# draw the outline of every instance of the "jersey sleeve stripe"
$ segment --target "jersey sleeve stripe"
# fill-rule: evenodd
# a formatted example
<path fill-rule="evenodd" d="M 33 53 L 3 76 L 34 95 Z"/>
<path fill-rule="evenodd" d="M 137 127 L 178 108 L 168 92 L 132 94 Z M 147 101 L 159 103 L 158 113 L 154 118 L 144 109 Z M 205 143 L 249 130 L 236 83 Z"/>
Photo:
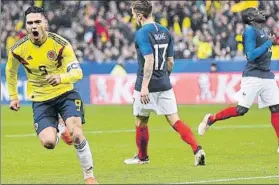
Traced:
<path fill-rule="evenodd" d="M 66 46 L 68 43 L 66 41 L 54 34 L 49 32 L 48 35 L 48 36 L 58 43 L 63 46 Z"/>
<path fill-rule="evenodd" d="M 59 51 L 59 53 L 56 59 L 57 62 L 58 60 L 57 67 L 58 68 L 62 66 L 62 61 L 63 57 L 62 57 L 64 49 L 65 49 L 65 46 L 63 46 Z"/>
<path fill-rule="evenodd" d="M 25 42 L 29 39 L 28 36 L 26 36 L 16 42 L 11 48 L 11 51 L 15 50 L 16 48 Z"/>

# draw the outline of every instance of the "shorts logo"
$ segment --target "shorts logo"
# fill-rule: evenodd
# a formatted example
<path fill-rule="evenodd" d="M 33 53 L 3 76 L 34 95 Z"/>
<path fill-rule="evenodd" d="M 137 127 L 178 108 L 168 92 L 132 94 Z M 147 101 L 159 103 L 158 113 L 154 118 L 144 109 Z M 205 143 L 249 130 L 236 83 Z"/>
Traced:
<path fill-rule="evenodd" d="M 52 50 L 47 53 L 47 57 L 51 60 L 55 60 L 57 57 L 57 55 L 55 51 L 53 50 Z"/>
<path fill-rule="evenodd" d="M 80 111 L 81 109 L 81 100 L 77 100 L 79 99 L 75 100 L 75 104 L 76 104 L 77 111 Z"/>
<path fill-rule="evenodd" d="M 37 132 L 38 127 L 38 123 L 34 123 L 34 128 Z"/>

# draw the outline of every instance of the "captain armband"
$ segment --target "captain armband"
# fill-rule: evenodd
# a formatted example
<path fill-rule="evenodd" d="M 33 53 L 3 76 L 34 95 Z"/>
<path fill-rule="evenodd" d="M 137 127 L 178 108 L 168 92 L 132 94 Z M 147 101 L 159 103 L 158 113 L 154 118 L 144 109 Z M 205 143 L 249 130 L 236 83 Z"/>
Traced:
<path fill-rule="evenodd" d="M 67 66 L 67 72 L 69 72 L 73 69 L 81 69 L 80 64 L 78 61 L 76 61 L 69 63 Z"/>

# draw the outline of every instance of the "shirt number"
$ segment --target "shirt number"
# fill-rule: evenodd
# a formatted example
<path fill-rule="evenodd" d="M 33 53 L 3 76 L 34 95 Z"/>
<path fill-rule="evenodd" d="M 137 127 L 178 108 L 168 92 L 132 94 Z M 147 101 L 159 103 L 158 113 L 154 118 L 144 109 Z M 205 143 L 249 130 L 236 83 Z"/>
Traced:
<path fill-rule="evenodd" d="M 166 51 L 168 47 L 168 44 L 156 44 L 154 45 L 155 53 L 155 70 L 163 70 L 164 65 L 166 58 L 165 60 Z M 163 60 L 161 65 L 159 69 L 159 49 L 163 48 L 163 52 L 162 57 Z"/>
<path fill-rule="evenodd" d="M 43 66 L 39 66 L 39 70 L 43 73 L 40 75 L 47 75 L 48 73 L 46 69 L 46 66 L 42 65 Z"/>

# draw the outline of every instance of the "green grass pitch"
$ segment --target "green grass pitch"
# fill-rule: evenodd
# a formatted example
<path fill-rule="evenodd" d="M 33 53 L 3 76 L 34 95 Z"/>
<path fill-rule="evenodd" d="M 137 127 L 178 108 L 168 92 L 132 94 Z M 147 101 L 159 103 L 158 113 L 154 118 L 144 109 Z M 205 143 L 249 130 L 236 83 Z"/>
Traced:
<path fill-rule="evenodd" d="M 207 166 L 194 167 L 194 157 L 190 147 L 182 141 L 177 133 L 169 126 L 164 117 L 152 114 L 149 125 L 150 133 L 149 149 L 150 165 L 124 165 L 123 160 L 133 156 L 136 152 L 134 125 L 134 118 L 132 114 L 132 106 L 128 106 L 86 106 L 86 123 L 83 128 L 93 153 L 95 174 L 100 184 L 116 184 L 154 183 L 158 184 L 165 183 L 231 183 L 242 184 L 246 183 L 273 184 L 279 183 L 279 155 L 276 151 L 277 145 L 275 134 L 270 122 L 270 114 L 268 109 L 260 110 L 255 106 L 243 117 L 234 118 L 217 123 L 203 136 L 197 136 L 197 126 L 207 112 L 215 112 L 227 106 L 223 105 L 199 105 L 179 106 L 179 114 L 182 120 L 189 124 L 197 139 L 204 149 L 207 155 Z M 19 112 L 11 112 L 7 106 L 1 106 L 1 142 L 2 147 L 1 164 L 1 184 L 33 184 L 37 183 L 48 184 L 84 184 L 83 176 L 73 147 L 65 144 L 61 141 L 54 150 L 47 150 L 42 147 L 33 129 L 32 111 L 30 106 L 22 106 Z"/>

